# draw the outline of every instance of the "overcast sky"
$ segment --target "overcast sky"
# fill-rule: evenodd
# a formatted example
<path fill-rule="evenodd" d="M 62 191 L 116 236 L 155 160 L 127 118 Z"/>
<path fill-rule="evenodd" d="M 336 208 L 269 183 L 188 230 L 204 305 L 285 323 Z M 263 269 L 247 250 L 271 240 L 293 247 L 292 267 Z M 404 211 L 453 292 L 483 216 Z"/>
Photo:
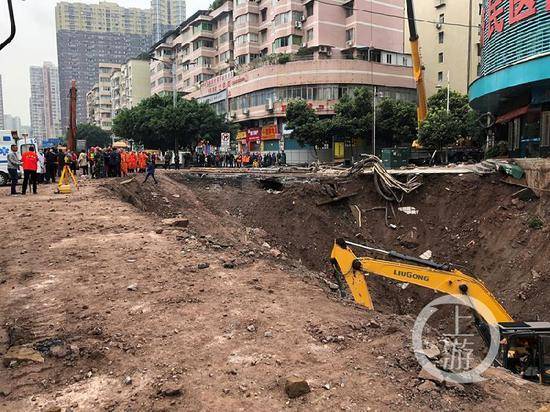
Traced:
<path fill-rule="evenodd" d="M 0 73 L 2 79 L 4 106 L 4 113 L 21 117 L 23 125 L 30 125 L 29 114 L 29 99 L 30 95 L 29 72 L 29 67 L 35 65 L 39 66 L 46 61 L 57 63 L 56 37 L 55 30 L 55 5 L 59 0 L 13 0 L 17 31 L 16 37 L 9 45 L 0 52 Z M 9 35 L 9 17 L 6 0 L 0 0 L 0 41 L 5 40 Z M 208 0 L 188 0 L 186 6 L 188 16 L 201 7 L 206 9 L 212 1 Z M 110 0 L 126 7 L 133 7 L 148 8 L 151 0 Z M 79 2 L 90 3 L 98 3 L 98 0 L 80 0 Z M 67 0 L 71 2 L 78 2 L 77 0 Z"/>

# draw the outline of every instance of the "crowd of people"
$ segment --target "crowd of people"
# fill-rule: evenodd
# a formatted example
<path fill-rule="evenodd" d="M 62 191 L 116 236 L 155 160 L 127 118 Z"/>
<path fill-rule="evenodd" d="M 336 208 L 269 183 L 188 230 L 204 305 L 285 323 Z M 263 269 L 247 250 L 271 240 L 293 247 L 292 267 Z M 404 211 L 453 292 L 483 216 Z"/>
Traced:
<path fill-rule="evenodd" d="M 26 194 L 28 187 L 32 186 L 33 193 L 37 193 L 37 183 L 55 183 L 60 177 L 66 164 L 75 175 L 88 176 L 94 179 L 113 177 L 123 177 L 130 173 L 146 173 L 145 182 L 150 176 L 156 182 L 154 172 L 157 165 L 163 165 L 165 169 L 169 169 L 173 165 L 175 169 L 192 166 L 205 167 L 227 167 L 231 168 L 250 167 L 266 167 L 286 165 L 286 155 L 284 151 L 277 153 L 240 153 L 236 154 L 216 152 L 206 154 L 200 151 L 192 152 L 181 152 L 176 156 L 171 150 L 163 153 L 140 151 L 130 151 L 109 147 L 105 148 L 95 147 L 78 152 L 57 148 L 47 148 L 43 151 L 37 151 L 33 145 L 19 158 L 17 154 L 18 147 L 14 144 L 8 159 L 8 168 L 12 185 L 11 193 L 16 194 L 16 187 L 19 177 L 19 168 L 23 169 L 23 183 L 22 194 Z"/>
<path fill-rule="evenodd" d="M 277 153 L 274 152 L 262 154 L 258 152 L 254 153 L 239 153 L 236 155 L 232 153 L 221 153 L 217 152 L 206 155 L 203 153 L 195 153 L 193 160 L 195 166 L 204 167 L 239 167 L 262 167 L 281 166 L 286 165 L 286 153 L 282 151 Z"/>

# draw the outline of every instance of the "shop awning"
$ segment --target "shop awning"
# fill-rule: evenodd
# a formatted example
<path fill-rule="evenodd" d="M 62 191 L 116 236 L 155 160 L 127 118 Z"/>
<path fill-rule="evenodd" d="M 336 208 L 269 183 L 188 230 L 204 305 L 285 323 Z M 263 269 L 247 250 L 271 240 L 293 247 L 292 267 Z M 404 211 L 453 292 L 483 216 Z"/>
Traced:
<path fill-rule="evenodd" d="M 529 106 L 527 105 L 511 111 L 502 115 L 498 117 L 497 116 L 496 123 L 498 124 L 507 122 L 518 117 L 527 113 L 529 109 Z"/>

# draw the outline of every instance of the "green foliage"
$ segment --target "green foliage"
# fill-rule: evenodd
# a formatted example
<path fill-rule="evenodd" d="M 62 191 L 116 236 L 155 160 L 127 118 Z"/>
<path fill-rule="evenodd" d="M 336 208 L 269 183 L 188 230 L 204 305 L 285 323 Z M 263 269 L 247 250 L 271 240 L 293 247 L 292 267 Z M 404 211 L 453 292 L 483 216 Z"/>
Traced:
<path fill-rule="evenodd" d="M 428 116 L 422 124 L 419 131 L 419 138 L 422 145 L 429 149 L 441 149 L 446 146 L 455 143 L 461 135 L 462 125 L 457 117 L 449 113 L 447 113 L 445 109 L 433 109 L 428 112 Z"/>
<path fill-rule="evenodd" d="M 111 138 L 110 133 L 104 130 L 97 126 L 89 124 L 78 124 L 77 129 L 76 140 L 86 140 L 86 148 L 98 146 L 103 147 L 108 146 L 111 142 Z"/>
<path fill-rule="evenodd" d="M 540 217 L 536 216 L 530 216 L 527 222 L 529 227 L 533 229 L 542 229 L 543 225 L 544 227 L 544 223 L 543 221 Z"/>
<path fill-rule="evenodd" d="M 313 51 L 307 47 L 300 47 L 296 53 L 297 56 L 311 56 L 313 53 Z"/>
<path fill-rule="evenodd" d="M 417 130 L 417 119 L 416 106 L 412 103 L 388 98 L 384 98 L 377 106 L 376 121 L 376 132 L 377 146 L 382 147 L 392 147 L 400 145 L 409 145 L 416 138 Z"/>
<path fill-rule="evenodd" d="M 291 58 L 290 54 L 285 54 L 287 53 L 279 55 L 279 56 L 277 60 L 278 64 L 285 64 L 289 62 L 290 62 Z"/>
<path fill-rule="evenodd" d="M 353 95 L 344 95 L 335 106 L 335 115 L 332 120 L 332 133 L 341 137 L 361 137 L 365 138 L 371 135 L 372 131 L 373 119 L 372 94 L 369 88 L 363 87 L 354 89 Z"/>
<path fill-rule="evenodd" d="M 176 107 L 173 107 L 172 96 L 154 95 L 131 109 L 122 110 L 113 121 L 113 132 L 118 136 L 135 140 L 138 144 L 142 144 L 148 149 L 159 149 L 163 150 L 194 146 L 199 139 L 205 139 L 216 145 L 220 145 L 220 133 L 231 131 L 231 127 L 222 116 L 216 114 L 208 103 L 200 103 L 195 100 L 178 99 Z"/>
<path fill-rule="evenodd" d="M 334 137 L 339 138 L 363 137 L 368 139 L 372 136 L 373 118 L 372 95 L 369 88 L 361 87 L 354 90 L 354 94 L 344 96 L 335 106 L 335 115 L 329 119 L 320 119 L 312 108 L 308 106 L 306 100 L 297 100 L 289 102 L 286 111 L 288 129 L 293 129 L 292 137 L 303 143 L 319 146 L 325 143 Z M 382 142 L 382 146 L 389 147 L 410 142 L 416 135 L 416 107 L 410 103 L 388 99 L 384 99 L 377 108 L 377 136 Z"/>
<path fill-rule="evenodd" d="M 287 127 L 292 130 L 292 137 L 303 144 L 317 145 L 322 143 L 324 137 L 320 128 L 320 120 L 313 108 L 310 107 L 305 100 L 300 99 L 289 101 L 286 109 Z"/>
<path fill-rule="evenodd" d="M 211 4 L 209 8 L 210 10 L 214 10 L 218 8 L 224 4 L 224 3 L 229 0 L 214 0 Z"/>
<path fill-rule="evenodd" d="M 428 116 L 425 122 L 421 126 L 419 131 L 420 143 L 427 148 L 440 149 L 445 146 L 455 144 L 459 140 L 465 140 L 474 145 L 478 145 L 483 141 L 484 135 L 484 130 L 479 123 L 477 113 L 470 108 L 467 96 L 459 93 L 455 91 L 451 91 L 449 97 L 449 116 L 443 116 L 441 112 L 446 112 L 447 100 L 447 89 L 441 89 L 428 99 Z M 442 130 L 447 130 L 452 133 L 444 139 L 443 136 L 431 135 L 431 131 L 438 133 Z M 433 123 L 437 121 L 444 121 L 447 123 L 438 126 Z"/>

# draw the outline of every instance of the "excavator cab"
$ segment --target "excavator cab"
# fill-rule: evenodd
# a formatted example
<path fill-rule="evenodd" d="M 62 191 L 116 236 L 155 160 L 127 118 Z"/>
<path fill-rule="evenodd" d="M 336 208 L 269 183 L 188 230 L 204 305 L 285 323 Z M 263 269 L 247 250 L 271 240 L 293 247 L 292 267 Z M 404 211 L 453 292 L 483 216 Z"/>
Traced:
<path fill-rule="evenodd" d="M 497 359 L 500 364 L 507 369 L 522 376 L 525 379 L 538 382 L 542 384 L 550 384 L 550 322 L 507 322 L 499 324 L 499 328 L 501 337 L 501 342 Z"/>

